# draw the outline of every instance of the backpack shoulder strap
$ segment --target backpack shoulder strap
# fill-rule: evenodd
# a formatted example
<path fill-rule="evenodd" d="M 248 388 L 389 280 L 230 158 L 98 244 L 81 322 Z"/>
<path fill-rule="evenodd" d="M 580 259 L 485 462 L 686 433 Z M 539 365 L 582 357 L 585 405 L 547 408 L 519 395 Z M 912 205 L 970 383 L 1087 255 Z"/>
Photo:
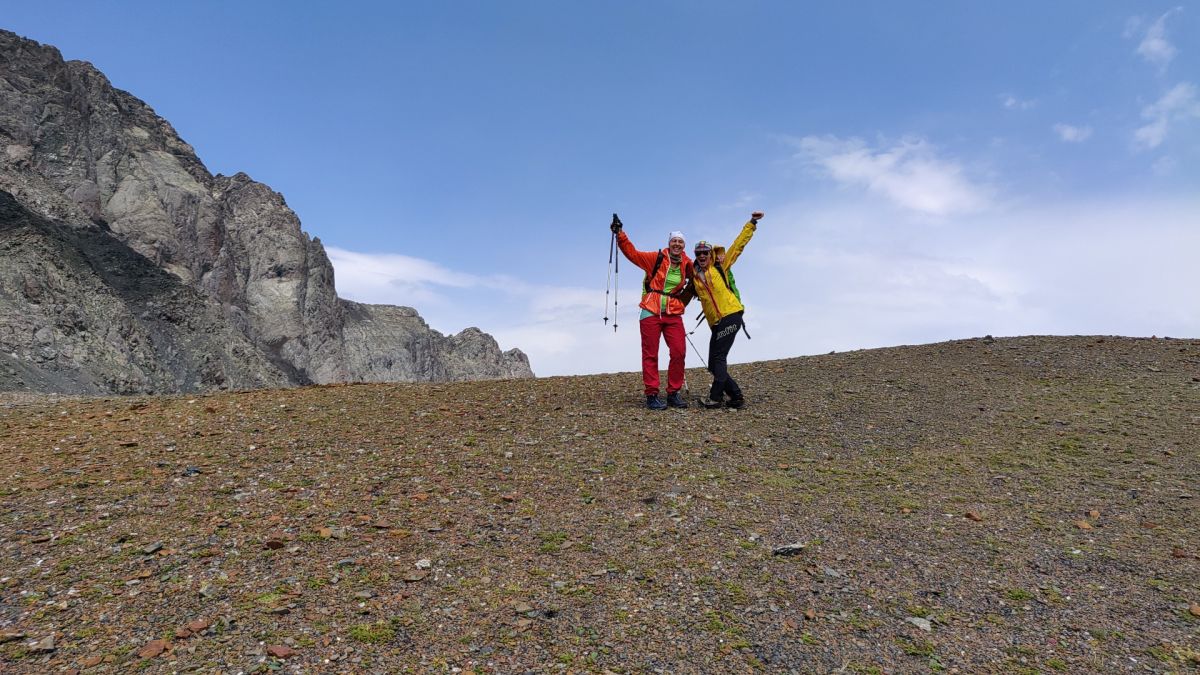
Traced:
<path fill-rule="evenodd" d="M 652 290 L 649 283 L 657 276 L 658 271 L 662 264 L 665 256 L 663 254 L 661 248 L 658 252 L 655 263 L 651 271 L 646 274 L 643 281 L 643 293 L 648 293 Z"/>
<path fill-rule="evenodd" d="M 729 283 L 728 276 L 725 270 L 721 265 L 722 264 L 714 262 L 714 266 L 719 275 L 729 291 L 732 293 L 732 288 Z"/>

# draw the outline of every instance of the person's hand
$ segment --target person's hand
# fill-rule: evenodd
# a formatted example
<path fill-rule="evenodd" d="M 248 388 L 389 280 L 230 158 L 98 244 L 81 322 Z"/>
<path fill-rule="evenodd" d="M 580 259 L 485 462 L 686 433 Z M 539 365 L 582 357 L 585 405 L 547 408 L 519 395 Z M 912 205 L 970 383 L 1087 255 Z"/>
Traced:
<path fill-rule="evenodd" d="M 612 222 L 610 226 L 610 230 L 615 234 L 620 232 L 623 226 L 623 225 L 616 213 L 614 213 Z"/>
<path fill-rule="evenodd" d="M 751 219 L 750 219 L 752 223 L 757 224 L 758 220 L 764 217 L 764 213 L 760 211 L 756 211 L 751 214 Z"/>

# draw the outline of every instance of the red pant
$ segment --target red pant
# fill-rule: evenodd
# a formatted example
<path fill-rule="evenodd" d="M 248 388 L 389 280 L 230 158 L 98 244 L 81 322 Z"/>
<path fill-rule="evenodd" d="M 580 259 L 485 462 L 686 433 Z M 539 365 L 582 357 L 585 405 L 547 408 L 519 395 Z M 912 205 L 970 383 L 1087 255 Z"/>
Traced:
<path fill-rule="evenodd" d="M 659 395 L 659 379 L 658 358 L 660 333 L 664 338 L 670 355 L 668 371 L 668 394 L 676 392 L 683 388 L 686 350 L 685 343 L 685 332 L 682 316 L 678 315 L 652 316 L 640 320 L 644 387 L 646 396 Z"/>

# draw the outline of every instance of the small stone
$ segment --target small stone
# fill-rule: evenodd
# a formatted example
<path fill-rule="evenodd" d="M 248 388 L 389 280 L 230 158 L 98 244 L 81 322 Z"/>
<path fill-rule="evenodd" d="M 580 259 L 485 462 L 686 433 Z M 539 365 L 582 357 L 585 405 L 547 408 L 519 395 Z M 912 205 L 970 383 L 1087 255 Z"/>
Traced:
<path fill-rule="evenodd" d="M 520 614 L 526 614 L 533 611 L 533 607 L 527 603 L 522 601 L 518 601 L 513 604 L 513 612 Z"/>
<path fill-rule="evenodd" d="M 153 658 L 158 656 L 167 650 L 168 644 L 165 640 L 157 639 L 149 642 L 138 652 L 138 656 L 142 658 Z"/>
<path fill-rule="evenodd" d="M 1093 529 L 1091 524 L 1084 520 L 1079 520 L 1074 522 L 1074 525 L 1079 529 L 1085 530 L 1089 530 Z"/>
<path fill-rule="evenodd" d="M 174 632 L 174 637 L 177 639 L 185 639 L 193 635 L 192 631 L 186 627 L 178 627 Z"/>
<path fill-rule="evenodd" d="M 772 551 L 773 555 L 788 556 L 796 555 L 802 552 L 806 548 L 806 544 L 802 543 L 793 543 L 774 548 Z"/>
<path fill-rule="evenodd" d="M 81 668 L 91 668 L 103 662 L 103 655 L 93 655 L 82 659 L 79 661 Z"/>
<path fill-rule="evenodd" d="M 983 520 L 982 516 L 975 512 L 971 511 L 965 513 L 964 517 L 975 522 L 979 522 Z"/>
<path fill-rule="evenodd" d="M 932 623 L 927 619 L 919 617 L 908 617 L 905 621 L 915 626 L 921 630 L 928 632 L 932 631 Z"/>
<path fill-rule="evenodd" d="M 431 568 L 432 564 L 430 559 L 421 559 L 415 562 L 415 566 L 419 569 L 427 569 Z"/>
<path fill-rule="evenodd" d="M 194 633 L 200 633 L 207 629 L 210 625 L 210 622 L 206 620 L 201 619 L 199 620 L 194 620 L 186 624 L 187 629 Z"/>
<path fill-rule="evenodd" d="M 817 615 L 814 609 L 809 609 L 804 612 L 804 618 L 810 621 L 814 621 L 817 619 Z"/>
<path fill-rule="evenodd" d="M 272 550 L 276 550 L 284 548 L 286 544 L 284 541 L 277 539 L 270 539 L 264 542 L 264 548 Z"/>
<path fill-rule="evenodd" d="M 1189 613 L 1193 616 L 1200 617 L 1200 604 L 1192 603 L 1189 608 Z"/>
<path fill-rule="evenodd" d="M 419 570 L 416 569 L 412 570 L 408 570 L 403 574 L 402 579 L 407 582 L 417 582 L 426 578 L 429 574 L 428 570 Z"/>
<path fill-rule="evenodd" d="M 29 646 L 30 651 L 44 653 L 51 652 L 56 650 L 55 639 L 53 635 L 51 635 L 39 640 L 31 643 Z"/>
<path fill-rule="evenodd" d="M 1099 511 L 1094 509 L 1089 511 L 1088 516 L 1092 519 L 1098 519 L 1101 515 Z"/>
<path fill-rule="evenodd" d="M 354 594 L 355 598 L 365 599 L 369 599 L 375 596 L 371 591 L 359 591 Z"/>
<path fill-rule="evenodd" d="M 162 542 L 156 542 L 146 546 L 141 551 L 146 555 L 151 555 L 157 552 L 163 548 Z"/>
<path fill-rule="evenodd" d="M 284 645 L 271 645 L 266 648 L 267 654 L 278 659 L 285 659 L 295 654 L 296 650 Z"/>
<path fill-rule="evenodd" d="M 0 631 L 0 644 L 23 639 L 27 637 L 25 633 L 14 631 Z"/>

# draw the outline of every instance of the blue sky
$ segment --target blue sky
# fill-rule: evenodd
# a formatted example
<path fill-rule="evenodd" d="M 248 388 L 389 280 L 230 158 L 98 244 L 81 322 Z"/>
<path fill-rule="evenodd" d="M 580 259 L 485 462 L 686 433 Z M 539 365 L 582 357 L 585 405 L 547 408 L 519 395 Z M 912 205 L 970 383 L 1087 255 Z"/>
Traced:
<path fill-rule="evenodd" d="M 350 299 L 415 306 L 435 329 L 451 333 L 473 324 L 528 352 L 539 375 L 636 370 L 639 366 L 634 307 L 641 277 L 627 264 L 621 273 L 621 327 L 616 334 L 602 325 L 610 213 L 619 212 L 640 249 L 662 247 L 670 230 L 727 244 L 753 209 L 768 214 L 736 269 L 753 337 L 734 346 L 733 362 L 995 334 L 1102 334 L 1200 336 L 1200 4 L 1187 2 L 831 3 L 824 7 L 792 2 L 462 2 L 297 4 L 280 2 L 42 2 L 6 7 L 0 27 L 59 48 L 67 59 L 88 60 L 171 122 L 213 173 L 245 172 L 282 193 L 334 260 L 339 292 Z M 706 328 L 692 336 L 705 354 Z"/>

